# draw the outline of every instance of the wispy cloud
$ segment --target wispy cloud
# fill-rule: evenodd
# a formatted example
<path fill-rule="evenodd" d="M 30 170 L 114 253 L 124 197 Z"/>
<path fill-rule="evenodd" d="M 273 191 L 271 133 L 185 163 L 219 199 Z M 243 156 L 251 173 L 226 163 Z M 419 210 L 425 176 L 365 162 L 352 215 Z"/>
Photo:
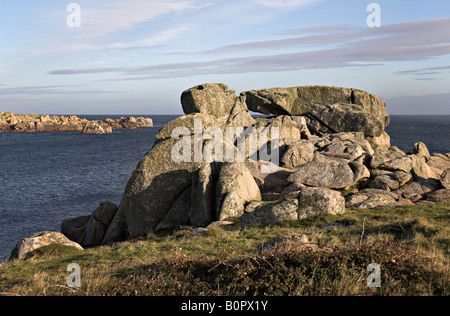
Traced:
<path fill-rule="evenodd" d="M 324 34 L 289 38 L 273 40 L 259 41 L 228 45 L 197 53 L 201 54 L 224 53 L 250 50 L 275 49 L 299 46 L 311 46 L 316 48 L 331 45 L 341 44 L 346 42 L 355 40 L 359 38 L 358 34 L 352 33 L 333 33 L 329 34 Z M 183 54 L 182 52 L 177 54 Z"/>
<path fill-rule="evenodd" d="M 117 31 L 121 31 L 128 30 L 138 24 L 151 21 L 155 19 L 170 15 L 173 16 L 208 6 L 210 4 L 197 0 L 131 0 L 127 1 L 101 1 L 93 3 L 88 3 L 82 7 L 82 33 L 79 37 L 85 39 L 102 37 Z"/>
<path fill-rule="evenodd" d="M 89 94 L 122 93 L 127 91 L 107 90 L 88 90 L 90 89 L 82 90 L 71 90 L 72 88 L 76 88 L 87 85 L 60 85 L 38 86 L 15 87 L 13 88 L 0 88 L 0 95 L 54 95 L 77 94 Z"/>
<path fill-rule="evenodd" d="M 436 19 L 389 25 L 376 29 L 369 29 L 352 32 L 343 32 L 311 37 L 259 42 L 244 43 L 219 47 L 214 51 L 244 50 L 258 46 L 261 55 L 245 57 L 224 58 L 208 61 L 159 64 L 140 67 L 77 69 L 67 69 L 50 71 L 51 75 L 65 75 L 103 73 L 110 72 L 125 75 L 124 80 L 135 80 L 186 77 L 208 74 L 226 74 L 260 72 L 289 71 L 304 69 L 319 69 L 343 67 L 364 66 L 389 62 L 422 60 L 428 58 L 450 54 L 450 33 L 446 32 L 450 27 L 450 18 Z M 262 55 L 265 50 L 307 43 L 307 42 L 323 45 L 334 45 L 334 48 L 322 48 L 305 51 L 279 54 Z M 110 78 L 115 80 L 119 78 Z"/>
<path fill-rule="evenodd" d="M 334 24 L 332 25 L 325 25 L 321 26 L 307 27 L 280 31 L 275 35 L 301 35 L 312 34 L 329 33 L 333 33 L 347 31 L 353 31 L 357 28 L 353 25 L 349 24 Z"/>
<path fill-rule="evenodd" d="M 325 0 L 254 0 L 257 4 L 273 8 L 285 8 L 300 7 L 304 7 L 317 4 L 324 1 Z"/>
<path fill-rule="evenodd" d="M 141 40 L 129 42 L 121 42 L 109 44 L 104 47 L 104 49 L 137 49 L 154 48 L 161 47 L 163 43 L 164 43 L 175 38 L 187 30 L 188 27 L 182 26 L 171 29 L 165 30 L 153 37 Z"/>
<path fill-rule="evenodd" d="M 400 71 L 395 72 L 395 74 L 400 75 L 432 75 L 439 74 L 447 72 L 447 73 L 450 72 L 450 66 L 440 66 L 438 67 L 433 67 L 417 69 Z"/>

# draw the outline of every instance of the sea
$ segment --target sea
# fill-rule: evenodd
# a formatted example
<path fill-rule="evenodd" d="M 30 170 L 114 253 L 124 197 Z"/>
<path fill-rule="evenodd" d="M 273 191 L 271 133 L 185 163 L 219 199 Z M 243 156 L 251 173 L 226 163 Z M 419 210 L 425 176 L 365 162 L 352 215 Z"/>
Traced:
<path fill-rule="evenodd" d="M 109 201 L 119 204 L 128 180 L 135 166 L 152 147 L 158 132 L 163 126 L 178 117 L 173 115 L 139 115 L 152 118 L 155 127 L 135 130 L 117 129 L 113 134 L 103 135 L 83 135 L 77 132 L 55 133 L 0 133 L 0 262 L 4 262 L 9 258 L 11 251 L 20 239 L 44 231 L 59 231 L 63 220 L 91 214 L 101 202 Z M 391 138 L 391 143 L 406 152 L 412 152 L 414 143 L 424 142 L 431 153 L 450 153 L 450 116 L 391 116 L 391 123 L 386 129 Z M 117 118 L 131 115 L 111 116 L 96 116 L 76 115 L 89 120 L 103 120 L 107 118 Z"/>

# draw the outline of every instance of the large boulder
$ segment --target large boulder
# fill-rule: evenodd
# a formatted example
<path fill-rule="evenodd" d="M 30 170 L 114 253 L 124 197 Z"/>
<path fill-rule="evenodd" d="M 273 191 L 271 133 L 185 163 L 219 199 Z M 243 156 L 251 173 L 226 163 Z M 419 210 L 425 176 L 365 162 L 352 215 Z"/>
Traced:
<path fill-rule="evenodd" d="M 345 103 L 360 105 L 365 111 L 380 119 L 385 127 L 389 124 L 389 116 L 386 111 L 386 103 L 379 98 L 366 92 L 356 89 L 321 86 L 304 86 L 303 87 L 277 88 L 247 91 L 240 94 L 245 97 L 248 108 L 252 111 L 267 114 L 281 115 L 284 114 L 296 116 L 304 115 L 310 111 L 311 107 L 318 105 L 324 106 L 342 102 Z"/>
<path fill-rule="evenodd" d="M 89 216 L 85 216 L 63 221 L 61 228 L 61 232 L 71 240 L 76 242 L 84 247 L 96 246 L 101 244 L 108 228 L 116 214 L 118 208 L 117 205 L 111 202 L 105 202 L 100 204 L 98 208 Z"/>
<path fill-rule="evenodd" d="M 80 250 L 84 249 L 78 244 L 70 240 L 64 235 L 62 233 L 54 232 L 41 232 L 20 240 L 12 251 L 10 256 L 9 261 L 16 260 L 22 260 L 27 259 L 32 252 L 37 249 L 51 245 L 56 244 L 75 248 Z"/>
<path fill-rule="evenodd" d="M 391 149 L 391 139 L 388 133 L 384 132 L 379 136 L 375 137 L 366 137 L 366 139 L 370 144 L 374 151 L 375 150 L 389 150 L 390 147 Z"/>
<path fill-rule="evenodd" d="M 192 113 L 192 114 L 181 116 L 171 121 L 159 130 L 157 134 L 156 139 L 154 146 L 161 142 L 172 138 L 173 134 L 179 130 L 180 132 L 184 131 L 184 135 L 193 135 L 197 133 L 201 135 L 209 128 L 218 128 L 222 130 L 225 123 L 224 119 L 221 119 L 214 116 L 208 114 L 198 113 Z M 179 135 L 174 136 L 178 137 Z"/>
<path fill-rule="evenodd" d="M 408 199 L 415 203 L 427 197 L 427 195 L 440 189 L 442 189 L 441 182 L 437 179 L 430 178 L 428 179 L 419 179 L 415 181 L 407 183 L 399 188 L 399 189 L 391 192 L 400 198 Z"/>
<path fill-rule="evenodd" d="M 405 200 L 418 201 L 441 189 L 447 177 L 441 177 L 450 161 L 447 155 L 430 155 L 424 144 L 415 144 L 414 154 L 407 154 L 391 146 L 389 136 L 384 129 L 389 123 L 385 102 L 373 95 L 356 89 L 316 86 L 255 90 L 242 93 L 238 96 L 224 84 L 203 84 L 182 92 L 181 101 L 185 115 L 169 123 L 158 132 L 153 147 L 136 166 L 126 188 L 121 202 L 104 234 L 102 244 L 122 239 L 126 236 L 144 236 L 159 230 L 182 225 L 199 227 L 231 217 L 242 216 L 243 226 L 274 223 L 285 220 L 296 220 L 324 213 L 339 214 L 345 211 L 344 192 L 347 197 L 347 204 L 352 207 L 375 207 L 385 205 L 395 205 Z M 252 118 L 249 110 L 275 116 Z M 268 131 L 267 140 L 261 141 L 261 135 L 254 136 L 260 129 Z M 90 217 L 80 220 L 80 227 L 88 227 Z M 358 191 L 368 184 L 368 189 Z M 278 139 L 271 139 L 276 132 Z M 231 157 L 228 149 L 234 149 Z M 279 201 L 266 203 L 262 201 Z"/>
<path fill-rule="evenodd" d="M 111 127 L 132 129 L 145 128 L 152 128 L 153 126 L 153 121 L 151 118 L 139 117 L 135 117 L 131 116 L 126 118 L 121 118 L 110 123 L 108 125 L 112 126 Z"/>
<path fill-rule="evenodd" d="M 445 170 L 450 168 L 450 154 L 444 155 L 435 153 L 431 156 L 427 162 L 427 163 L 430 167 L 436 174 L 441 175 Z"/>
<path fill-rule="evenodd" d="M 213 198 L 221 167 L 208 165 L 217 162 L 222 162 L 231 156 L 225 156 L 230 148 L 235 162 L 239 153 L 234 144 L 235 138 L 228 140 L 225 128 L 229 127 L 254 124 L 246 106 L 225 84 L 205 84 L 185 91 L 181 98 L 184 111 L 187 115 L 177 118 L 166 125 L 158 132 L 154 146 L 137 165 L 127 185 L 113 225 L 108 229 L 103 243 L 114 241 L 118 234 L 123 235 L 125 229 L 130 236 L 143 236 L 168 227 L 186 224 L 200 226 L 215 220 L 217 216 L 228 216 L 227 211 L 221 212 L 222 208 L 231 211 L 232 201 L 237 201 L 240 210 L 242 201 L 246 201 L 248 197 L 234 189 L 225 201 Z M 249 179 L 248 171 L 241 174 L 247 187 Z M 216 203 L 222 203 L 218 211 Z M 218 132 L 222 137 L 215 137 Z M 256 195 L 256 199 L 260 199 L 260 195 Z"/>
<path fill-rule="evenodd" d="M 450 189 L 442 189 L 431 193 L 427 196 L 427 201 L 434 202 L 434 203 L 445 202 L 449 202 L 450 200 Z"/>
<path fill-rule="evenodd" d="M 93 135 L 105 134 L 109 134 L 113 132 L 111 127 L 109 126 L 107 126 L 103 127 L 100 123 L 92 121 L 85 124 L 82 131 L 82 134 Z"/>
<path fill-rule="evenodd" d="M 266 128 L 268 131 L 268 139 L 272 138 L 270 132 L 272 128 L 278 128 L 279 139 L 282 140 L 288 139 L 294 141 L 301 139 L 301 133 L 297 122 L 296 122 L 289 116 L 285 115 L 281 115 L 274 118 L 260 118 L 256 119 L 256 123 L 253 125 L 257 129 Z"/>
<path fill-rule="evenodd" d="M 279 193 L 286 187 L 290 185 L 290 183 L 288 180 L 289 176 L 293 174 L 293 170 L 286 168 L 280 167 L 272 163 L 259 160 L 260 161 L 254 162 L 249 161 L 245 163 L 247 168 L 252 175 L 256 182 L 262 194 L 275 192 Z"/>
<path fill-rule="evenodd" d="M 245 203 L 255 200 L 261 200 L 261 194 L 259 188 L 252 175 L 245 165 L 245 163 L 227 163 L 221 169 L 216 189 L 216 212 L 218 220 L 224 220 L 231 217 L 234 217 L 244 215 Z"/>
<path fill-rule="evenodd" d="M 182 107 L 185 114 L 198 113 L 212 115 L 218 117 L 229 116 L 235 105 L 237 96 L 233 90 L 228 90 L 228 86 L 220 83 L 221 84 L 204 84 L 196 86 L 183 92 L 181 98 Z"/>
<path fill-rule="evenodd" d="M 189 214 L 190 223 L 195 227 L 199 227 L 211 223 L 216 219 L 215 208 L 215 193 L 217 181 L 219 176 L 220 168 L 219 164 L 215 163 L 204 163 L 194 175 L 193 177 L 191 190 Z"/>
<path fill-rule="evenodd" d="M 378 172 L 373 172 L 371 181 L 368 185 L 369 188 L 373 188 L 388 191 L 393 191 L 398 189 L 408 183 L 412 178 L 412 174 L 402 171 L 397 171 L 393 172 L 381 170 L 375 170 Z"/>
<path fill-rule="evenodd" d="M 135 168 L 131 177 L 128 182 L 119 207 L 119 212 L 123 212 L 130 236 L 145 236 L 154 232 L 155 229 L 162 220 L 168 220 L 165 217 L 175 202 L 192 183 L 193 173 L 198 171 L 202 162 L 195 162 L 175 161 L 172 152 L 179 142 L 188 141 L 191 145 L 193 142 L 193 137 L 186 137 L 182 139 L 169 139 L 159 143 L 148 153 L 142 159 Z M 192 155 L 191 151 L 186 154 Z"/>
<path fill-rule="evenodd" d="M 413 153 L 414 154 L 419 157 L 424 157 L 426 160 L 427 161 L 429 160 L 431 156 L 427 147 L 423 142 L 419 142 L 414 144 Z"/>
<path fill-rule="evenodd" d="M 446 189 L 450 189 L 450 169 L 446 169 L 441 175 L 441 182 L 442 186 Z"/>
<path fill-rule="evenodd" d="M 299 191 L 298 200 L 299 198 L 299 219 L 304 219 L 312 217 L 317 215 L 324 214 L 329 214 L 333 215 L 342 214 L 345 212 L 345 198 L 338 192 L 328 189 L 322 188 L 318 188 L 306 187 Z"/>
<path fill-rule="evenodd" d="M 344 141 L 336 142 L 329 145 L 324 148 L 321 153 L 327 156 L 346 159 L 352 161 L 357 159 L 362 156 L 365 152 L 363 148 L 359 144 L 353 140 L 346 140 Z"/>
<path fill-rule="evenodd" d="M 245 103 L 245 99 L 241 96 L 236 98 L 234 106 L 228 116 L 226 124 L 227 126 L 236 127 L 246 127 L 254 125 L 257 122 L 253 118 L 248 110 L 247 106 Z"/>
<path fill-rule="evenodd" d="M 355 178 L 355 174 L 349 164 L 349 163 L 343 160 L 327 160 L 325 161 L 316 161 L 300 166 L 295 173 L 291 175 L 288 179 L 291 183 L 295 183 L 315 187 L 320 187 L 334 189 L 344 189 L 350 187 L 361 179 Z M 364 171 L 362 175 L 366 177 L 371 175 Z"/>
<path fill-rule="evenodd" d="M 405 157 L 404 153 L 391 150 L 387 150 L 377 149 L 371 157 L 370 166 L 373 169 L 378 169 L 380 165 L 393 160 L 398 159 Z"/>
<path fill-rule="evenodd" d="M 346 206 L 350 208 L 364 209 L 392 205 L 397 205 L 396 195 L 390 192 L 378 189 L 369 188 L 362 190 L 355 194 L 351 195 L 346 198 Z"/>
<path fill-rule="evenodd" d="M 280 222 L 289 221 L 293 221 L 298 220 L 299 205 L 298 204 L 298 198 L 295 194 L 291 194 L 282 200 L 275 203 L 266 204 L 260 208 L 255 211 L 251 213 L 244 214 L 241 218 L 241 227 L 244 228 L 260 224 L 265 225 L 272 225 Z"/>
<path fill-rule="evenodd" d="M 291 221 L 305 219 L 315 216 L 325 214 L 331 214 L 333 215 L 345 213 L 345 200 L 339 192 L 323 188 L 315 188 L 303 187 L 301 190 L 293 192 L 287 195 L 280 201 L 273 203 L 266 204 L 253 212 L 243 215 L 241 219 L 241 224 L 242 228 L 253 226 L 258 224 L 269 225 L 285 221 Z"/>
<path fill-rule="evenodd" d="M 364 110 L 364 106 L 346 103 L 334 103 L 336 104 L 324 105 L 315 105 L 310 108 L 306 115 L 310 119 L 309 124 L 310 131 L 320 134 L 326 134 L 344 132 L 363 132 L 366 137 L 380 137 L 384 131 L 384 124 L 378 117 L 371 113 Z"/>
<path fill-rule="evenodd" d="M 379 169 L 391 171 L 399 171 L 410 172 L 412 169 L 414 165 L 415 160 L 413 156 L 402 156 L 402 157 L 387 161 L 378 166 Z"/>
<path fill-rule="evenodd" d="M 313 143 L 307 140 L 299 140 L 288 145 L 282 156 L 280 161 L 283 166 L 287 168 L 296 168 L 305 164 L 313 161 L 315 156 L 314 154 L 315 150 L 315 147 Z"/>

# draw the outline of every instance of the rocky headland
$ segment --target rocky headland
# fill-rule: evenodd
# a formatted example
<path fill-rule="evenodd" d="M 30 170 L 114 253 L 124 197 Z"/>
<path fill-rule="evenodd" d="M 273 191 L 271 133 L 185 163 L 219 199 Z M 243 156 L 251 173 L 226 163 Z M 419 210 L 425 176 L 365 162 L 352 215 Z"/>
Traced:
<path fill-rule="evenodd" d="M 126 187 L 120 206 L 107 202 L 101 204 L 91 215 L 64 221 L 61 227 L 62 235 L 84 247 L 90 247 L 124 241 L 131 237 L 146 236 L 165 229 L 183 226 L 192 227 L 191 234 L 205 234 L 211 226 L 226 224 L 229 218 L 240 218 L 242 228 L 260 224 L 266 225 L 284 221 L 295 221 L 323 214 L 343 214 L 347 208 L 362 209 L 450 201 L 450 154 L 431 154 L 424 143 L 415 143 L 408 154 L 391 145 L 390 138 L 385 129 L 390 122 L 384 101 L 370 93 L 356 89 L 316 86 L 265 89 L 243 92 L 238 96 L 224 84 L 203 84 L 185 91 L 180 98 L 185 115 L 169 123 L 160 130 L 153 147 L 136 166 Z M 265 129 L 278 128 L 278 137 L 245 152 L 245 163 L 236 160 L 206 159 L 189 161 L 173 161 L 173 148 L 190 139 L 195 146 L 188 146 L 191 155 L 196 156 L 196 144 L 208 148 L 214 145 L 215 153 L 220 149 L 211 131 L 225 131 L 228 127 Z M 268 146 L 276 150 L 278 164 L 263 158 Z M 239 134 L 232 139 L 223 140 L 223 148 L 237 148 Z M 196 143 L 199 121 L 201 121 L 200 132 L 209 131 Z M 182 128 L 184 137 L 173 137 L 176 128 Z M 265 114 L 270 116 L 253 118 L 249 111 Z"/>
<path fill-rule="evenodd" d="M 0 112 L 0 132 L 23 132 L 27 133 L 58 132 L 79 132 L 85 134 L 108 134 L 113 132 L 113 129 L 128 128 L 126 129 L 149 128 L 153 127 L 153 123 L 150 118 L 138 117 L 125 117 L 117 119 L 110 119 L 91 121 L 74 116 L 70 116 L 38 115 L 33 113 L 28 115 L 14 114 L 10 112 Z"/>

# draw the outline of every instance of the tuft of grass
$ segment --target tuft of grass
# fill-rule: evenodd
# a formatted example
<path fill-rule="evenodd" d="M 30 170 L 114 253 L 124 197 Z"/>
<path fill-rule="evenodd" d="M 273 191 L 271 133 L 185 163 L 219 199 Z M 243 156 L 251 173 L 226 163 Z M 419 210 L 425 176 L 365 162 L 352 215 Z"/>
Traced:
<path fill-rule="evenodd" d="M 85 296 L 134 295 L 170 296 L 197 295 L 213 296 L 258 295 L 408 295 L 444 296 L 449 295 L 449 285 L 450 203 L 441 203 L 366 210 L 348 209 L 344 215 L 323 215 L 300 221 L 279 223 L 275 225 L 251 227 L 241 231 L 239 218 L 233 219 L 234 225 L 214 228 L 206 236 L 186 238 L 174 236 L 169 231 L 112 245 L 79 251 L 59 246 L 52 246 L 39 249 L 27 260 L 0 265 L 0 295 L 81 295 Z M 257 246 L 270 238 L 304 233 L 315 247 L 295 247 L 286 251 L 261 255 L 257 253 Z M 370 263 L 380 264 L 382 273 L 382 288 L 369 289 L 365 281 L 369 273 L 365 270 Z M 78 290 L 66 287 L 67 266 L 72 263 L 80 264 L 82 285 Z M 341 222 L 350 228 L 319 228 L 323 224 Z"/>

